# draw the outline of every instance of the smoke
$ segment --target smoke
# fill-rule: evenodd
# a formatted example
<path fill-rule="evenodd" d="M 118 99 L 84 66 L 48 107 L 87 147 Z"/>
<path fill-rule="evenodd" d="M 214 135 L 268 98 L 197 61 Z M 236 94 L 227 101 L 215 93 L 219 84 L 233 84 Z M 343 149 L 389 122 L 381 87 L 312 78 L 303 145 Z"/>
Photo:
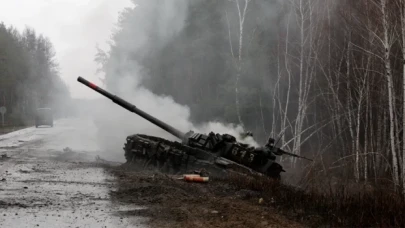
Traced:
<path fill-rule="evenodd" d="M 108 91 L 135 105 L 140 109 L 185 133 L 191 130 L 201 133 L 213 132 L 223 134 L 230 134 L 236 137 L 238 141 L 252 145 L 257 146 L 256 142 L 250 137 L 242 139 L 240 134 L 244 132 L 242 126 L 217 122 L 210 122 L 196 125 L 191 122 L 191 115 L 189 107 L 177 103 L 172 97 L 156 95 L 142 85 L 143 79 L 153 77 L 147 73 L 147 67 L 142 65 L 143 58 L 134 58 L 133 53 L 142 57 L 143 53 L 162 48 L 178 34 L 184 27 L 189 7 L 192 3 L 186 0 L 178 1 L 165 1 L 158 5 L 153 1 L 133 1 L 139 4 L 132 9 L 127 9 L 122 13 L 127 16 L 120 21 L 120 27 L 137 22 L 134 26 L 138 26 L 135 34 L 131 31 L 123 29 L 116 32 L 113 37 L 117 44 L 112 46 L 107 59 L 111 64 L 104 68 L 106 76 L 106 85 L 102 86 Z M 122 149 L 124 145 L 126 137 L 133 134 L 146 134 L 165 138 L 171 140 L 179 140 L 172 135 L 137 115 L 113 103 L 107 98 L 103 97 L 92 104 L 92 117 L 97 128 L 97 140 L 104 157 L 111 160 L 124 161 L 124 153 Z M 179 85 L 180 90 L 183 85 Z"/>
<path fill-rule="evenodd" d="M 230 134 L 236 137 L 238 141 L 249 144 L 253 146 L 259 146 L 251 137 L 242 139 L 241 134 L 245 131 L 241 126 L 216 122 L 210 122 L 198 125 L 194 125 L 190 120 L 190 109 L 186 106 L 178 104 L 169 96 L 158 96 L 142 86 L 140 83 L 139 78 L 131 74 L 118 79 L 117 83 L 119 90 L 116 95 L 135 105 L 140 109 L 185 133 L 191 130 L 195 132 L 203 133 L 207 134 L 211 131 L 223 134 Z M 103 156 L 111 160 L 124 161 L 124 154 L 122 149 L 125 142 L 126 137 L 133 134 L 146 134 L 177 141 L 180 140 L 170 134 L 139 116 L 113 103 L 108 99 L 102 99 L 93 111 L 93 119 L 97 128 L 97 138 L 99 146 L 103 152 Z"/>

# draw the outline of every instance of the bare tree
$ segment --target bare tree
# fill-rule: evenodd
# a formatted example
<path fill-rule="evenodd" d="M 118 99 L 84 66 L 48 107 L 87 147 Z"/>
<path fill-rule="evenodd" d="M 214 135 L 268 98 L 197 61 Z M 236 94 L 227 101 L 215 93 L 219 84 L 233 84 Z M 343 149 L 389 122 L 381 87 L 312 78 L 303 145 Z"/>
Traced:
<path fill-rule="evenodd" d="M 402 129 L 404 132 L 405 128 L 405 2 L 403 1 L 397 1 L 398 8 L 400 9 L 400 20 L 401 30 L 402 50 L 402 58 L 403 64 L 402 69 L 403 75 L 402 88 L 403 92 L 402 115 Z M 405 194 L 405 135 L 403 132 L 402 137 L 402 187 L 403 194 Z"/>
<path fill-rule="evenodd" d="M 394 134 L 395 122 L 395 117 L 394 108 L 395 104 L 394 95 L 394 89 L 392 79 L 392 72 L 390 59 L 391 43 L 389 35 L 389 19 L 386 0 L 381 0 L 380 3 L 381 5 L 382 23 L 384 35 L 383 41 L 383 45 L 385 53 L 384 55 L 385 69 L 386 70 L 385 74 L 387 82 L 388 96 L 389 111 L 390 127 L 390 142 L 392 157 L 393 176 L 395 185 L 399 184 L 398 168 L 398 164 L 396 151 L 395 132 Z"/>
<path fill-rule="evenodd" d="M 243 127 L 244 125 L 241 116 L 240 110 L 239 89 L 239 83 L 241 75 L 242 67 L 242 62 L 243 58 L 242 53 L 243 47 L 244 25 L 248 5 L 251 0 L 244 0 L 244 5 L 243 10 L 240 6 L 239 0 L 231 0 L 229 1 L 235 2 L 237 8 L 239 23 L 239 32 L 238 36 L 239 40 L 238 47 L 238 53 L 236 65 L 237 72 L 234 89 L 235 89 L 235 97 L 236 111 L 239 122 Z M 231 52 L 233 58 L 235 58 L 231 39 L 231 32 L 229 20 L 228 16 L 226 11 L 226 15 L 228 24 L 229 39 Z"/>

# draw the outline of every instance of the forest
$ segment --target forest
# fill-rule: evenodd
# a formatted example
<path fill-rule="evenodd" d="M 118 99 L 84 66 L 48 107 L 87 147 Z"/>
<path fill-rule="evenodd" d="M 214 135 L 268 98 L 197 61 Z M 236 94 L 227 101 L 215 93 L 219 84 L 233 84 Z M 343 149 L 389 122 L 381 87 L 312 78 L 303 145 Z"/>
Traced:
<path fill-rule="evenodd" d="M 3 23 L 0 23 L 0 106 L 5 106 L 7 110 L 4 117 L 6 126 L 30 126 L 33 124 L 35 109 L 43 107 L 51 107 L 54 111 L 55 118 L 63 116 L 65 111 L 64 106 L 69 102 L 70 96 L 68 88 L 59 75 L 58 64 L 55 59 L 55 53 L 51 41 L 31 28 L 27 28 L 21 32 L 12 26 L 7 26 Z"/>
<path fill-rule="evenodd" d="M 280 139 L 280 146 L 297 154 L 316 158 L 316 165 L 311 165 L 308 175 L 334 176 L 354 183 L 381 184 L 395 191 L 401 191 L 405 184 L 405 135 L 403 131 L 405 124 L 404 96 L 405 86 L 405 2 L 400 0 L 291 0 L 283 1 L 271 0 L 185 1 L 165 2 L 132 0 L 134 7 L 126 8 L 121 14 L 108 51 L 100 50 L 95 58 L 105 75 L 106 86 L 116 92 L 118 79 L 134 72 L 140 72 L 143 85 L 156 94 L 173 97 L 175 101 L 190 108 L 193 122 L 197 123 L 212 120 L 238 124 L 253 132 L 255 138 L 263 144 L 269 136 Z M 307 166 L 297 159 L 282 158 L 292 167 Z"/>

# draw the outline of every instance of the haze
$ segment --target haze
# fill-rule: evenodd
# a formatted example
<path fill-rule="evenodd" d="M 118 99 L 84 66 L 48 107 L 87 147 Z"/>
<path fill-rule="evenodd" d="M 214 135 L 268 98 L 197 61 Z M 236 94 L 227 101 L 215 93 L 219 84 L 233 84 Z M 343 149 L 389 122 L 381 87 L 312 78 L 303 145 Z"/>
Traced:
<path fill-rule="evenodd" d="M 97 45 L 105 50 L 108 49 L 108 41 L 116 23 L 118 18 L 119 12 L 126 7 L 132 6 L 130 0 L 21 0 L 0 0 L 0 21 L 4 22 L 8 26 L 15 26 L 20 32 L 27 26 L 33 28 L 37 32 L 49 37 L 54 46 L 58 63 L 59 63 L 61 76 L 68 85 L 73 98 L 94 98 L 100 96 L 82 86 L 77 86 L 77 76 L 81 75 L 100 84 L 99 78 L 103 75 L 96 75 L 97 66 L 94 60 Z"/>

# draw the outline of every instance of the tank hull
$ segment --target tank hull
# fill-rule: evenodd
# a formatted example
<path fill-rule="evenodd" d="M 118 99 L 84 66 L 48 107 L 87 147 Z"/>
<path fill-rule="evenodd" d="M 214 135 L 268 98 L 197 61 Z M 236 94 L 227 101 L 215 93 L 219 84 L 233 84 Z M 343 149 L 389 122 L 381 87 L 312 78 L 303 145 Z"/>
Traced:
<path fill-rule="evenodd" d="M 265 175 L 278 180 L 280 179 L 280 173 L 284 171 L 279 164 L 270 160 L 260 166 L 253 164 L 255 168 L 252 168 L 229 159 L 229 155 L 234 155 L 238 150 L 245 152 L 246 148 L 241 146 L 239 149 L 235 144 L 231 144 L 224 146 L 229 152 L 225 150 L 211 151 L 189 146 L 179 142 L 171 141 L 158 137 L 140 134 L 135 134 L 127 137 L 126 142 L 124 146 L 125 156 L 127 163 L 145 169 L 154 169 L 164 173 L 173 174 L 182 174 L 192 172 L 197 170 L 199 171 L 203 170 L 212 177 L 224 177 L 227 173 L 235 172 L 244 174 Z"/>

